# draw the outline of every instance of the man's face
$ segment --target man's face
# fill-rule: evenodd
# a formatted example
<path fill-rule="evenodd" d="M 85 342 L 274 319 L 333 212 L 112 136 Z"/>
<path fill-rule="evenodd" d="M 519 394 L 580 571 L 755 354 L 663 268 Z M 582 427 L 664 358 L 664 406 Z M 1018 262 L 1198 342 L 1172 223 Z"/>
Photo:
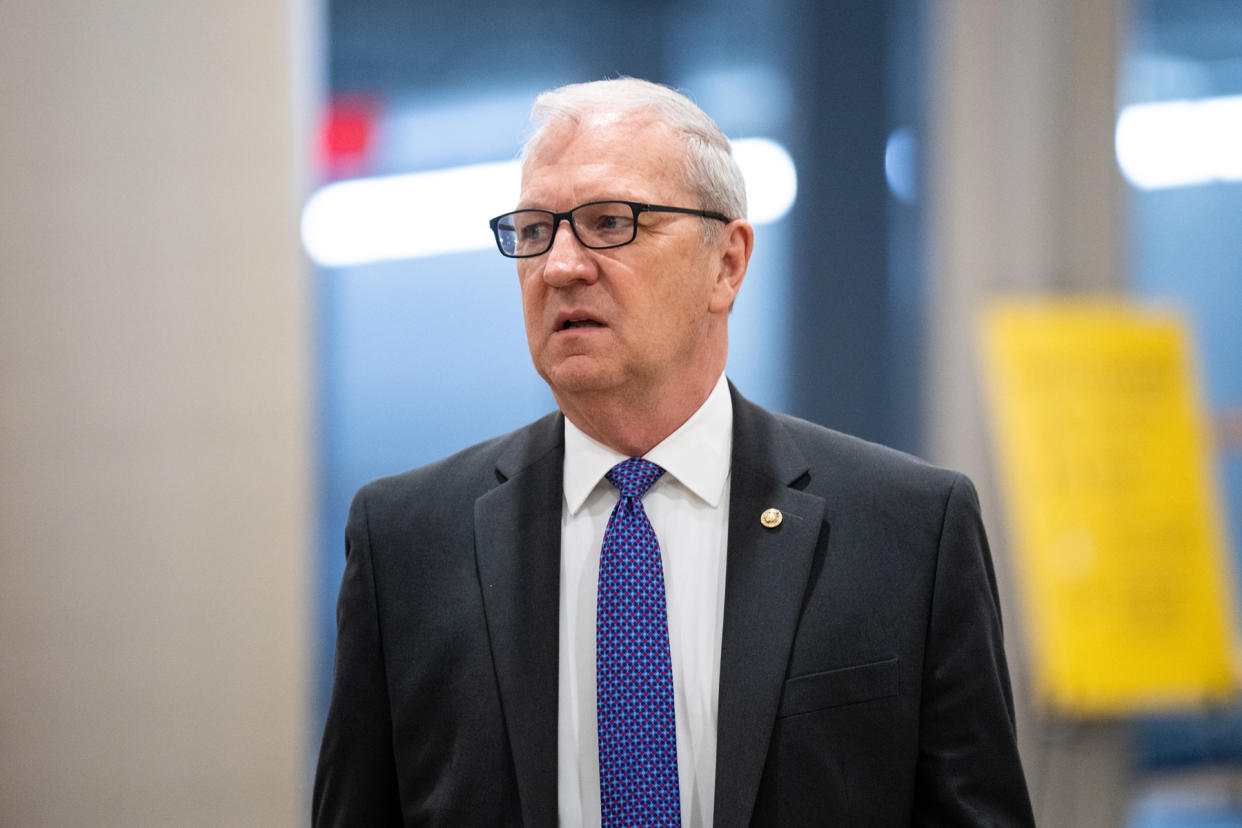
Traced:
<path fill-rule="evenodd" d="M 529 348 L 536 368 L 562 404 L 598 393 L 624 393 L 635 401 L 658 399 L 691 379 L 701 383 L 704 366 L 712 365 L 723 340 L 711 334 L 712 324 L 720 325 L 727 309 L 713 308 L 713 290 L 719 270 L 718 244 L 703 242 L 701 220 L 694 216 L 664 213 L 642 213 L 636 239 L 626 246 L 602 250 L 583 248 L 565 222 L 560 226 L 551 249 L 540 256 L 517 260 Z M 663 124 L 630 116 L 599 114 L 577 125 L 551 124 L 524 164 L 519 207 L 566 211 L 586 202 L 614 199 L 702 209 L 703 205 L 680 183 L 685 152 L 683 142 Z"/>

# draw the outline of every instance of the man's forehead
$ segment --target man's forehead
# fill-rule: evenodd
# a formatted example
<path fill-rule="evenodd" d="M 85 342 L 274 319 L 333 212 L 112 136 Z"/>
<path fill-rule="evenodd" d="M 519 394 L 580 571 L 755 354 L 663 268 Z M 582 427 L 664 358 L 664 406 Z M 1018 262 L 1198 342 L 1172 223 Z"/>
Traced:
<path fill-rule="evenodd" d="M 604 109 L 591 111 L 577 118 L 554 119 L 543 127 L 526 160 L 527 163 L 536 162 L 539 157 L 557 153 L 572 144 L 606 144 L 622 141 L 632 141 L 640 137 L 648 141 L 674 137 L 673 130 L 653 113 L 641 110 L 633 111 Z"/>
<path fill-rule="evenodd" d="M 591 113 L 582 120 L 580 128 L 599 129 L 607 129 L 616 127 L 626 122 L 634 124 L 651 120 L 650 116 L 644 116 L 633 113 L 627 113 L 615 110 L 604 110 Z"/>
<path fill-rule="evenodd" d="M 554 121 L 545 127 L 523 162 L 521 187 L 524 197 L 535 182 L 564 181 L 566 176 L 587 183 L 589 179 L 600 178 L 602 183 L 617 176 L 628 179 L 639 177 L 649 182 L 654 179 L 681 178 L 675 174 L 679 156 L 669 143 L 679 141 L 674 131 L 651 113 L 607 110 L 589 113 L 581 119 Z"/>

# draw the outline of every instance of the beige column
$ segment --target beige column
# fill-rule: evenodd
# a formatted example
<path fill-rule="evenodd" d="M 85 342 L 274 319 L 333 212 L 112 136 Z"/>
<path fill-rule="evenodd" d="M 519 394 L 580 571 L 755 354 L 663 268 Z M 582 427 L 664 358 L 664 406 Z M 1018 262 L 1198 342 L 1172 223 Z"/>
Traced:
<path fill-rule="evenodd" d="M 195 4 L 142 0 L 103 4 L 6 0 L 0 50 L 0 826 L 290 826 L 305 823 L 309 550 L 308 283 L 295 229 L 307 168 L 310 21 L 306 2 L 242 0 Z"/>
<path fill-rule="evenodd" d="M 978 483 L 1006 601 L 1008 647 L 1017 685 L 1021 744 L 1039 824 L 1066 827 L 1120 825 L 1126 796 L 1124 743 L 1116 726 L 1050 721 L 1028 705 L 1020 618 L 1008 580 L 1008 556 L 1000 503 L 995 491 L 975 342 L 978 314 L 990 298 L 1003 295 L 1094 294 L 1120 292 L 1124 279 L 1122 187 L 1113 154 L 1116 82 L 1126 4 L 1123 0 L 937 0 L 931 9 L 927 198 L 930 279 L 926 393 L 931 459 L 967 471 Z"/>

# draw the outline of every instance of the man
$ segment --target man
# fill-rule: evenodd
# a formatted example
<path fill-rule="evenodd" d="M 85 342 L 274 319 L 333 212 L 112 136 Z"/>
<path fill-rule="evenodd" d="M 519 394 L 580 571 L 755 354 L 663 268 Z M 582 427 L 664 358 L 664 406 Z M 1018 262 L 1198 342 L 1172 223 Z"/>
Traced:
<path fill-rule="evenodd" d="M 745 274 L 753 243 L 740 173 L 716 124 L 683 96 L 645 81 L 624 79 L 565 87 L 540 96 L 534 107 L 517 210 L 491 221 L 501 253 L 516 259 L 531 359 L 554 393 L 560 412 L 432 465 L 364 486 L 351 509 L 339 609 L 335 685 L 315 786 L 317 826 L 512 825 L 1029 825 L 1032 820 L 1018 755 L 994 579 L 973 488 L 962 476 L 749 403 L 724 379 L 728 316 Z"/>

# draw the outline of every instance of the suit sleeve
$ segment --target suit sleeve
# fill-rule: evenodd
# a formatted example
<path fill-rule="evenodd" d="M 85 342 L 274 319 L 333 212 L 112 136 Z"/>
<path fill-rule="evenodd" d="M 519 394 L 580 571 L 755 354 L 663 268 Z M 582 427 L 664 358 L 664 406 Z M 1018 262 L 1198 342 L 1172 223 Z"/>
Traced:
<path fill-rule="evenodd" d="M 925 660 L 920 721 L 920 744 L 913 815 L 916 825 L 989 826 L 1034 826 L 1034 822 L 1017 748 L 1011 689 L 1003 646 L 1001 614 L 994 572 L 975 491 L 968 479 L 958 476 L 948 495 L 940 538 Z"/>
<path fill-rule="evenodd" d="M 337 826 L 400 826 L 402 822 L 392 741 L 392 729 L 377 605 L 371 543 L 364 492 L 359 492 L 352 505 L 346 531 L 346 563 L 337 606 L 337 635 L 333 690 L 314 783 L 312 821 L 315 828 L 333 828 Z"/>

